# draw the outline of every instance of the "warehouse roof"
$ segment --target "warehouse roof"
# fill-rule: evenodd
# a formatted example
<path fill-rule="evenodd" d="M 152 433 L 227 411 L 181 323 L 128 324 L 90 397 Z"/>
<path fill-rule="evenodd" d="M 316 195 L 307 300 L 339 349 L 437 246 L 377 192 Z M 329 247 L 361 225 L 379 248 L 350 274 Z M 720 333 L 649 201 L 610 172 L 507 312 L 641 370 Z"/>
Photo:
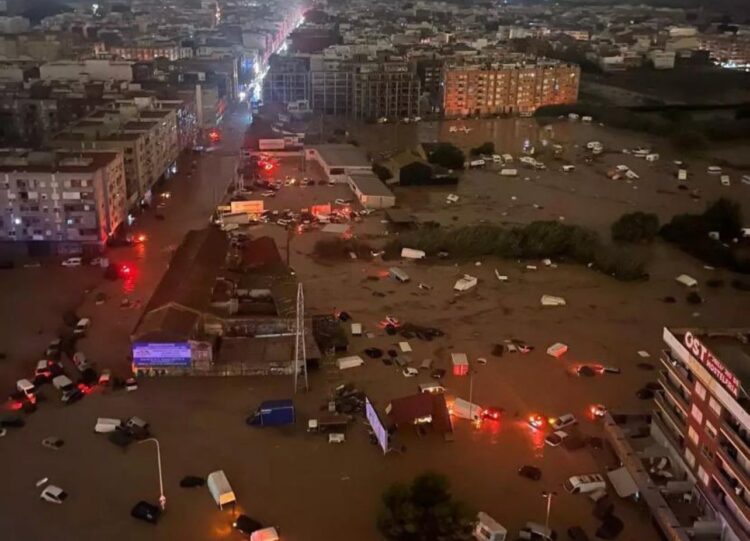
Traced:
<path fill-rule="evenodd" d="M 369 167 L 370 163 L 365 152 L 360 148 L 350 144 L 322 144 L 309 147 L 316 150 L 329 167 Z"/>
<path fill-rule="evenodd" d="M 365 172 L 367 173 L 355 174 L 350 175 L 351 181 L 359 192 L 360 192 L 365 196 L 376 196 L 395 197 L 391 190 L 371 172 Z"/>

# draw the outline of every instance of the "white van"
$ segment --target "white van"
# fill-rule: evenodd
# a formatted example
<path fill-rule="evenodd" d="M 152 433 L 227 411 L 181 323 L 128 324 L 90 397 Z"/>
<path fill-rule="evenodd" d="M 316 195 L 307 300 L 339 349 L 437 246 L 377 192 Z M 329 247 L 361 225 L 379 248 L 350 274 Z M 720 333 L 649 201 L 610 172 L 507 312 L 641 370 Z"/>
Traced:
<path fill-rule="evenodd" d="M 108 433 L 113 432 L 122 425 L 121 419 L 107 418 L 98 418 L 94 428 L 95 433 Z"/>
<path fill-rule="evenodd" d="M 209 474 L 207 480 L 207 486 L 217 505 L 221 508 L 225 505 L 236 502 L 236 497 L 223 470 L 218 470 Z"/>
<path fill-rule="evenodd" d="M 518 170 L 516 169 L 509 168 L 505 168 L 500 171 L 500 176 L 510 177 L 514 177 L 518 175 Z"/>
<path fill-rule="evenodd" d="M 481 419 L 483 408 L 480 406 L 459 398 L 456 398 L 453 403 L 450 409 L 451 414 L 457 417 L 469 420 L 476 421 L 482 420 Z"/>
<path fill-rule="evenodd" d="M 519 538 L 529 540 L 533 539 L 538 540 L 538 539 L 551 541 L 556 538 L 555 532 L 541 524 L 533 522 L 527 522 L 524 528 L 519 531 Z"/>
<path fill-rule="evenodd" d="M 36 389 L 33 383 L 27 379 L 21 379 L 17 381 L 16 386 L 17 390 L 22 393 L 29 398 L 35 397 Z"/>
<path fill-rule="evenodd" d="M 418 386 L 420 393 L 441 394 L 445 393 L 445 388 L 438 383 L 432 382 L 427 383 L 423 383 Z"/>
<path fill-rule="evenodd" d="M 474 539 L 478 541 L 505 541 L 507 536 L 507 529 L 486 513 L 480 511 L 477 516 L 477 520 L 473 532 Z"/>
<path fill-rule="evenodd" d="M 389 275 L 393 278 L 402 283 L 410 282 L 410 278 L 406 272 L 399 268 L 395 267 L 391 267 L 389 270 Z"/>
<path fill-rule="evenodd" d="M 486 163 L 484 159 L 476 159 L 478 160 L 473 160 L 469 162 L 469 167 L 471 168 L 484 167 Z"/>
<path fill-rule="evenodd" d="M 79 320 L 74 329 L 74 336 L 79 337 L 85 336 L 88 328 L 90 327 L 91 321 L 89 318 L 83 318 Z"/>
<path fill-rule="evenodd" d="M 566 491 L 572 494 L 590 493 L 598 490 L 602 490 L 606 488 L 606 483 L 602 475 L 598 474 L 589 474 L 585 475 L 573 476 L 566 480 L 563 484 Z"/>
<path fill-rule="evenodd" d="M 62 263 L 62 266 L 67 267 L 78 267 L 82 265 L 82 258 L 80 257 L 73 257 L 65 259 Z"/>

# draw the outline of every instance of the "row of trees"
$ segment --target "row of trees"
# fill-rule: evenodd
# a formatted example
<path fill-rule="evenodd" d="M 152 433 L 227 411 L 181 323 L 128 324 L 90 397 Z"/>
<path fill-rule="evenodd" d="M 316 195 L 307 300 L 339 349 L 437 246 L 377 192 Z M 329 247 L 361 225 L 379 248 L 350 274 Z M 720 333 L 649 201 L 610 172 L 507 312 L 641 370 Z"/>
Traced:
<path fill-rule="evenodd" d="M 706 210 L 699 214 L 680 214 L 675 216 L 667 223 L 660 227 L 658 216 L 648 213 L 636 212 L 623 215 L 610 227 L 613 240 L 624 243 L 650 243 L 659 235 L 665 240 L 676 245 L 684 251 L 710 265 L 723 267 L 740 272 L 750 273 L 750 249 L 746 243 L 729 242 L 742 236 L 743 217 L 740 204 L 724 198 L 720 198 L 707 206 Z M 718 239 L 714 238 L 714 233 L 718 234 Z"/>
<path fill-rule="evenodd" d="M 390 243 L 386 249 L 387 253 L 395 253 L 405 246 L 425 251 L 430 256 L 444 251 L 459 259 L 468 259 L 486 256 L 520 259 L 554 258 L 589 265 L 620 280 L 638 280 L 646 277 L 644 259 L 627 247 L 605 244 L 596 233 L 584 227 L 564 224 L 554 221 L 540 221 L 509 229 L 494 225 L 480 225 L 455 228 L 425 227 L 402 235 Z"/>

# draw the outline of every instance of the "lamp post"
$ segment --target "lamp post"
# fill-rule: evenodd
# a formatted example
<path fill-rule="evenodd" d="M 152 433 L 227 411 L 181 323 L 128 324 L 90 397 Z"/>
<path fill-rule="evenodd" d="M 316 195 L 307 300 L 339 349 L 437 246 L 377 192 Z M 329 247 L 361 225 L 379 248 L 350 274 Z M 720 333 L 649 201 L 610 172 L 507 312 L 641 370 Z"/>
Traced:
<path fill-rule="evenodd" d="M 154 442 L 156 447 L 157 453 L 157 460 L 159 479 L 159 488 L 160 492 L 159 503 L 162 510 L 165 510 L 166 504 L 166 498 L 164 494 L 163 487 L 162 465 L 161 460 L 160 446 L 158 440 L 155 438 L 149 438 L 139 442 L 139 443 Z"/>
<path fill-rule="evenodd" d="M 549 523 L 551 508 L 552 498 L 558 494 L 553 491 L 546 492 L 546 491 L 542 493 L 542 497 L 547 500 L 546 514 L 545 527 L 549 530 Z"/>

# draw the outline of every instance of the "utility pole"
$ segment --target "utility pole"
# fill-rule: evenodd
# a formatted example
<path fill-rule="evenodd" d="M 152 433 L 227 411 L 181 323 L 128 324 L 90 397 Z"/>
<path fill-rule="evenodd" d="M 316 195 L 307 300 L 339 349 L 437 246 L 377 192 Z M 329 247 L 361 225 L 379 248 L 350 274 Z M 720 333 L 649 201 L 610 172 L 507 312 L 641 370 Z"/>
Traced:
<path fill-rule="evenodd" d="M 558 494 L 553 491 L 548 491 L 550 492 L 544 491 L 546 492 L 542 492 L 542 497 L 547 499 L 546 514 L 545 526 L 549 531 L 549 523 L 551 508 L 552 498 Z"/>
<path fill-rule="evenodd" d="M 166 506 L 166 498 L 164 494 L 163 485 L 162 466 L 161 459 L 160 446 L 158 440 L 155 438 L 149 438 L 139 442 L 139 443 L 154 442 L 156 447 L 157 453 L 157 461 L 159 480 L 159 488 L 160 492 L 159 503 L 162 510 L 165 510 Z"/>

